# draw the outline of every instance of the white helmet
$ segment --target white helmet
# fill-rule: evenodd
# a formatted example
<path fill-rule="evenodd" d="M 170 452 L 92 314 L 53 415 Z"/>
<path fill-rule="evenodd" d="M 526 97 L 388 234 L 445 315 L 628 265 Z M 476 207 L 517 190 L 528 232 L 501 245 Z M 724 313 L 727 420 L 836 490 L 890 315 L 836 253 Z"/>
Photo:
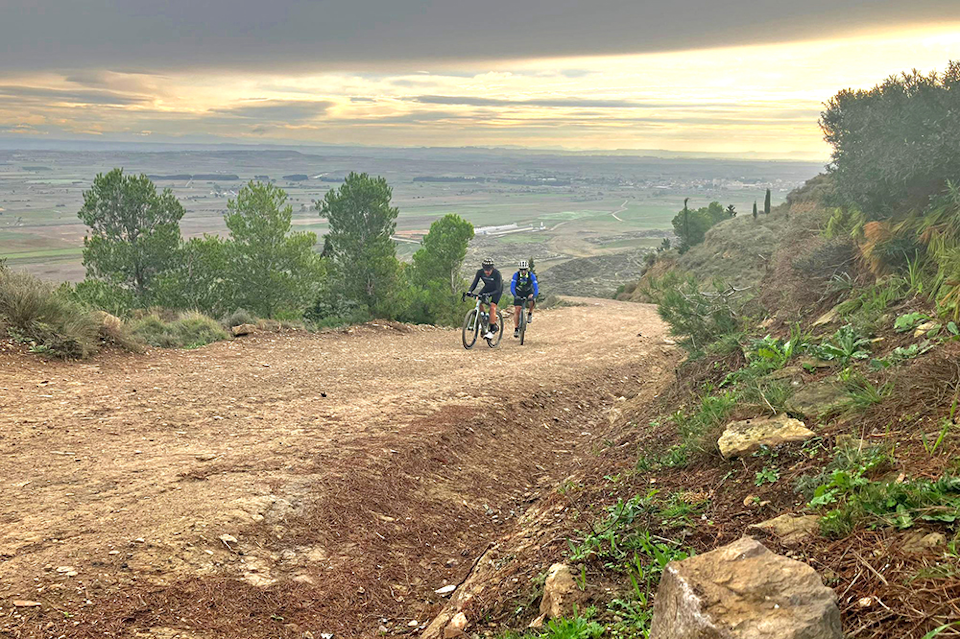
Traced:
<path fill-rule="evenodd" d="M 525 260 L 520 260 L 519 263 L 519 269 L 522 270 L 527 270 L 528 268 L 528 262 Z"/>

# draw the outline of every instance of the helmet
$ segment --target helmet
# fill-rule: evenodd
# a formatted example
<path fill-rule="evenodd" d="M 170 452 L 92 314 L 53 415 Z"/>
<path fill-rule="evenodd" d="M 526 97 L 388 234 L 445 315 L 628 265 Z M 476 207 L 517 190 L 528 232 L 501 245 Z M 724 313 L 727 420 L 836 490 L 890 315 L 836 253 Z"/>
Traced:
<path fill-rule="evenodd" d="M 488 257 L 488 258 L 483 259 L 481 266 L 485 269 L 494 267 L 494 263 L 493 259 Z"/>
<path fill-rule="evenodd" d="M 522 270 L 527 270 L 528 268 L 528 264 L 527 260 L 520 260 L 519 263 L 519 269 Z"/>

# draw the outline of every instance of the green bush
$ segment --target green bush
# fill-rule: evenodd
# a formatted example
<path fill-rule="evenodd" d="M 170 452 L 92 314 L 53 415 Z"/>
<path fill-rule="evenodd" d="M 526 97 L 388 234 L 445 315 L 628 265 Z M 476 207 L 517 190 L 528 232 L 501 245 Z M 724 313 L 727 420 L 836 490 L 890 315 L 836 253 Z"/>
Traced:
<path fill-rule="evenodd" d="M 252 313 L 243 309 L 238 309 L 224 316 L 221 321 L 223 325 L 228 328 L 231 328 L 245 324 L 257 324 L 259 318 Z"/>
<path fill-rule="evenodd" d="M 702 352 L 706 347 L 724 337 L 740 331 L 742 310 L 745 300 L 739 291 L 715 283 L 712 291 L 701 291 L 694 276 L 679 277 L 665 276 L 662 281 L 651 283 L 647 290 L 656 301 L 660 317 L 670 325 L 672 335 L 681 338 L 681 345 L 692 353 Z"/>
<path fill-rule="evenodd" d="M 831 99 L 821 117 L 821 125 L 827 141 L 833 146 L 833 161 L 829 169 L 840 196 L 876 216 L 884 217 L 897 211 L 924 205 L 930 197 L 941 191 L 948 179 L 955 179 L 960 170 L 960 62 L 950 62 L 944 73 L 924 75 L 916 71 L 895 76 L 869 90 L 843 90 Z"/>
<path fill-rule="evenodd" d="M 65 284 L 61 286 L 61 290 L 69 295 L 76 301 L 90 309 L 103 311 L 118 317 L 128 317 L 137 304 L 136 299 L 133 292 L 120 286 L 99 280 L 86 280 L 75 285 Z"/>
<path fill-rule="evenodd" d="M 132 322 L 131 327 L 132 334 L 152 346 L 166 348 L 195 348 L 228 338 L 227 334 L 216 320 L 196 312 L 181 313 L 174 321 L 166 321 L 157 314 L 152 313 Z"/>
<path fill-rule="evenodd" d="M 31 344 L 32 351 L 62 358 L 85 358 L 98 350 L 100 323 L 97 317 L 85 308 L 48 284 L 27 273 L 0 269 L 0 325 L 13 337 L 21 342 Z"/>

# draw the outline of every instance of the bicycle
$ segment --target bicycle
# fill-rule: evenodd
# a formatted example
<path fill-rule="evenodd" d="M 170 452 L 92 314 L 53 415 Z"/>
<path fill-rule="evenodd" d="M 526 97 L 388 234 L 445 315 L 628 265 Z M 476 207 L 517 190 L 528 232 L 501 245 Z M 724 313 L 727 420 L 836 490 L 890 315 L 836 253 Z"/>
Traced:
<path fill-rule="evenodd" d="M 529 306 L 532 300 L 525 298 L 521 308 L 521 314 L 518 325 L 519 335 L 519 342 L 521 346 L 524 344 L 525 338 L 525 333 L 528 322 L 528 312 Z"/>
<path fill-rule="evenodd" d="M 489 329 L 489 313 L 483 308 L 492 299 L 492 294 L 481 294 L 465 293 L 461 296 L 463 301 L 467 297 L 477 298 L 475 308 L 468 311 L 464 319 L 462 334 L 462 340 L 464 348 L 470 350 L 475 344 L 482 329 L 486 333 Z M 485 338 L 490 348 L 498 346 L 502 337 L 504 327 L 502 312 L 498 309 L 497 313 L 498 323 L 498 330 L 492 339 Z"/>

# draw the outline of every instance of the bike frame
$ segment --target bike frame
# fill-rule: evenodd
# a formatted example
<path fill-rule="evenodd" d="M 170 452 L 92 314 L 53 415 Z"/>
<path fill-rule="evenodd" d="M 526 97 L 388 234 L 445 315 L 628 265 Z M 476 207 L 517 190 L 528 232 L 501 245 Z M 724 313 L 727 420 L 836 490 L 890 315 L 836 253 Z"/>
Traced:
<path fill-rule="evenodd" d="M 477 322 L 479 322 L 482 314 L 485 310 L 487 303 L 483 301 L 483 295 L 477 295 L 476 298 L 475 310 L 477 311 L 474 317 L 474 322 L 469 329 L 472 331 L 477 331 Z M 487 324 L 489 327 L 489 316 Z M 488 328 L 486 327 L 480 327 L 483 328 Z"/>

